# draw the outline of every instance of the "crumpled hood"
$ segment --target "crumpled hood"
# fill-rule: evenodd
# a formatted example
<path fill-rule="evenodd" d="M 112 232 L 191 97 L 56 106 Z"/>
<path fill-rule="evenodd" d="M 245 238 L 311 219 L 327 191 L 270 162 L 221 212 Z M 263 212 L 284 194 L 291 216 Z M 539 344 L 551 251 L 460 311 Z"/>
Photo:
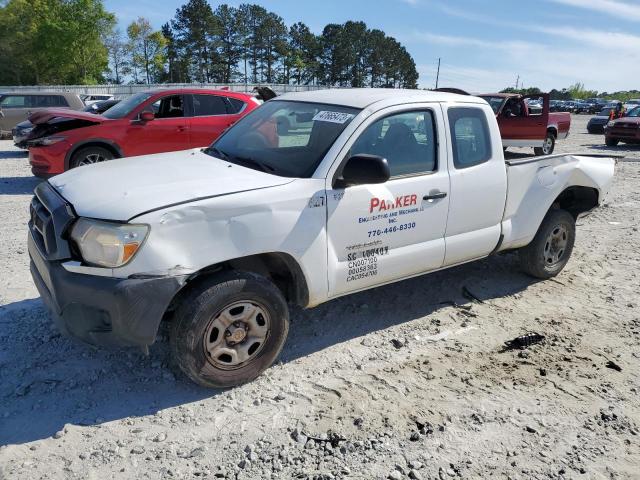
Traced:
<path fill-rule="evenodd" d="M 280 177 L 227 162 L 202 153 L 199 149 L 118 159 L 98 164 L 76 168 L 48 180 L 66 200 L 70 202 L 78 215 L 92 218 L 122 221 L 127 221 L 143 213 L 195 200 L 281 185 L 292 182 L 292 178 Z"/>
<path fill-rule="evenodd" d="M 52 108 L 35 112 L 29 116 L 29 120 L 35 125 L 43 124 L 48 122 L 55 118 L 60 118 L 84 120 L 98 124 L 103 122 L 108 119 L 99 114 L 60 108 L 58 109 Z"/>

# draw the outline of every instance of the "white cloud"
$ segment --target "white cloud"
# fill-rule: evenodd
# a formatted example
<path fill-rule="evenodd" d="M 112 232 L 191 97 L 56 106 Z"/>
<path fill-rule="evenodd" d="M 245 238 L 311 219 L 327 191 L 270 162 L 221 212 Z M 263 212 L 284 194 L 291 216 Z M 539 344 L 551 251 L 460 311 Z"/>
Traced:
<path fill-rule="evenodd" d="M 568 21 L 563 27 L 546 26 L 532 22 L 502 22 L 495 18 L 479 13 L 458 9 L 436 2 L 439 9 L 448 15 L 474 22 L 492 26 L 491 33 L 501 35 L 506 41 L 418 32 L 405 38 L 409 41 L 421 41 L 433 45 L 437 56 L 447 56 L 450 62 L 455 63 L 456 52 L 464 50 L 464 59 L 471 52 L 471 66 L 482 65 L 476 81 L 491 85 L 491 65 L 502 71 L 501 75 L 496 72 L 494 83 L 495 89 L 514 84 L 518 74 L 525 79 L 525 86 L 538 86 L 543 89 L 558 88 L 580 81 L 587 87 L 604 91 L 625 90 L 636 87 L 631 82 L 640 76 L 640 36 L 615 30 L 613 26 L 608 29 L 573 28 Z M 584 0 L 548 0 L 558 3 L 575 6 L 598 9 L 604 4 L 613 12 L 632 18 L 640 18 L 640 7 L 614 0 L 600 0 L 589 7 Z M 458 77 L 461 83 L 459 88 L 473 89 L 474 75 Z M 536 33 L 536 42 L 512 40 L 524 32 Z M 473 72 L 473 68 L 455 67 L 457 73 Z M 511 67 L 511 75 L 503 71 Z M 465 82 L 468 86 L 461 86 Z"/>
<path fill-rule="evenodd" d="M 594 11 L 617 17 L 625 20 L 640 21 L 640 5 L 616 0 L 550 0 L 556 3 L 584 9 L 588 9 Z"/>
<path fill-rule="evenodd" d="M 612 32 L 564 29 L 556 31 L 544 26 L 548 44 L 517 41 L 497 41 L 461 36 L 439 35 L 415 31 L 410 37 L 414 41 L 421 41 L 440 48 L 434 48 L 435 56 L 443 56 L 440 86 L 450 86 L 476 92 L 498 90 L 514 84 L 518 74 L 526 86 L 537 86 L 543 89 L 562 88 L 581 80 L 586 87 L 604 91 L 625 90 L 631 88 L 630 79 L 640 78 L 640 37 Z M 436 67 L 421 66 L 421 86 L 433 87 Z M 456 52 L 463 50 L 467 59 L 471 51 L 472 65 L 455 65 Z"/>

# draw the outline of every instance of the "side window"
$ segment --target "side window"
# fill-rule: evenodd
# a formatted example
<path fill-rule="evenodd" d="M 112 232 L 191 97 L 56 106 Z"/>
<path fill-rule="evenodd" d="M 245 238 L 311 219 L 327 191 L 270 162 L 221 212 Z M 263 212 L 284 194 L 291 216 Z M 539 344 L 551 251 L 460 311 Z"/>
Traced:
<path fill-rule="evenodd" d="M 172 95 L 161 98 L 151 105 L 153 111 L 154 111 L 156 118 L 175 118 L 184 117 L 184 104 L 182 95 Z"/>
<path fill-rule="evenodd" d="M 36 108 L 65 107 L 69 105 L 68 104 L 63 96 L 57 95 L 36 95 L 31 97 L 31 101 L 27 100 L 27 104 L 31 107 Z"/>
<path fill-rule="evenodd" d="M 3 98 L 0 102 L 0 106 L 3 108 L 27 108 L 27 100 L 26 96 L 20 95 L 8 95 Z"/>
<path fill-rule="evenodd" d="M 225 98 L 217 95 L 195 94 L 193 96 L 194 116 L 227 115 L 227 103 L 225 102 Z"/>
<path fill-rule="evenodd" d="M 430 110 L 420 110 L 391 115 L 373 123 L 361 134 L 350 150 L 348 156 L 359 154 L 371 154 L 381 156 L 387 159 L 392 177 L 397 176 L 432 172 L 437 169 L 436 154 L 436 131 L 433 115 Z"/>
<path fill-rule="evenodd" d="M 491 158 L 491 147 L 489 129 L 484 111 L 477 108 L 457 107 L 455 108 L 449 108 L 448 113 L 452 142 L 454 166 L 458 169 L 466 168 L 486 162 Z"/>
<path fill-rule="evenodd" d="M 241 100 L 235 98 L 227 97 L 227 101 L 228 100 L 231 107 L 230 113 L 235 114 L 236 114 L 243 110 L 246 104 Z"/>
<path fill-rule="evenodd" d="M 58 95 L 53 98 L 53 104 L 56 106 L 64 107 L 68 107 L 69 105 L 67 100 L 64 96 Z"/>

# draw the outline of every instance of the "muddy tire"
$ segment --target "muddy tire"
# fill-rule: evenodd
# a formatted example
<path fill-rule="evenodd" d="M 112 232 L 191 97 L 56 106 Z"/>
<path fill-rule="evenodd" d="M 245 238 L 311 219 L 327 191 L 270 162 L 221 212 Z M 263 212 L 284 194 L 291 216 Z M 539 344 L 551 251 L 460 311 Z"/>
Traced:
<path fill-rule="evenodd" d="M 540 279 L 547 279 L 556 276 L 566 265 L 571 255 L 575 240 L 575 219 L 568 211 L 559 209 L 549 211 L 543 220 L 532 242 L 518 251 L 521 267 L 527 274 Z"/>
<path fill-rule="evenodd" d="M 605 138 L 605 142 L 606 146 L 610 147 L 614 147 L 618 145 L 619 141 L 618 139 L 612 138 Z"/>
<path fill-rule="evenodd" d="M 289 317 L 286 301 L 279 289 L 266 278 L 252 273 L 231 271 L 221 273 L 196 286 L 181 302 L 171 326 L 170 343 L 173 356 L 180 369 L 193 381 L 205 387 L 216 388 L 236 386 L 253 380 L 272 364 L 281 352 L 288 333 Z"/>
<path fill-rule="evenodd" d="M 542 147 L 534 147 L 534 152 L 535 156 L 550 155 L 553 153 L 555 146 L 555 140 L 556 140 L 555 136 L 552 132 L 548 131 L 547 133 Z"/>
<path fill-rule="evenodd" d="M 73 154 L 69 163 L 69 168 L 76 168 L 82 166 L 98 163 L 114 159 L 115 157 L 111 151 L 105 148 L 96 146 L 92 146 L 90 147 L 82 148 Z"/>

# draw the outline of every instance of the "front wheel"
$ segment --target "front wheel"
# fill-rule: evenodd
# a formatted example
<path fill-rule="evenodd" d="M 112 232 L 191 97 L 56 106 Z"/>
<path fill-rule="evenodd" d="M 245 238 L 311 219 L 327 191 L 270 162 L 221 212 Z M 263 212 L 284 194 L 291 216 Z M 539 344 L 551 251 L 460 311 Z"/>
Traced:
<path fill-rule="evenodd" d="M 605 142 L 606 146 L 613 147 L 617 146 L 619 142 L 619 140 L 614 138 L 607 138 L 609 137 L 605 138 Z"/>
<path fill-rule="evenodd" d="M 553 153 L 555 145 L 555 135 L 551 132 L 547 132 L 546 136 L 543 143 L 543 147 L 534 147 L 534 154 L 537 156 L 545 155 L 549 155 Z"/>
<path fill-rule="evenodd" d="M 79 149 L 72 157 L 70 163 L 70 168 L 75 168 L 111 160 L 114 158 L 113 153 L 105 148 L 96 146 Z"/>
<path fill-rule="evenodd" d="M 575 219 L 568 211 L 559 209 L 549 211 L 543 220 L 532 242 L 519 250 L 519 258 L 522 269 L 530 275 L 537 278 L 546 279 L 556 276 L 565 266 L 571 255 L 575 240 Z"/>
<path fill-rule="evenodd" d="M 217 388 L 236 386 L 253 380 L 273 363 L 281 351 L 287 337 L 289 325 L 289 315 L 286 301 L 278 288 L 266 278 L 252 273 L 231 271 L 222 273 L 199 285 L 185 297 L 178 308 L 171 328 L 170 341 L 173 356 L 181 370 L 193 381 L 203 386 Z"/>

